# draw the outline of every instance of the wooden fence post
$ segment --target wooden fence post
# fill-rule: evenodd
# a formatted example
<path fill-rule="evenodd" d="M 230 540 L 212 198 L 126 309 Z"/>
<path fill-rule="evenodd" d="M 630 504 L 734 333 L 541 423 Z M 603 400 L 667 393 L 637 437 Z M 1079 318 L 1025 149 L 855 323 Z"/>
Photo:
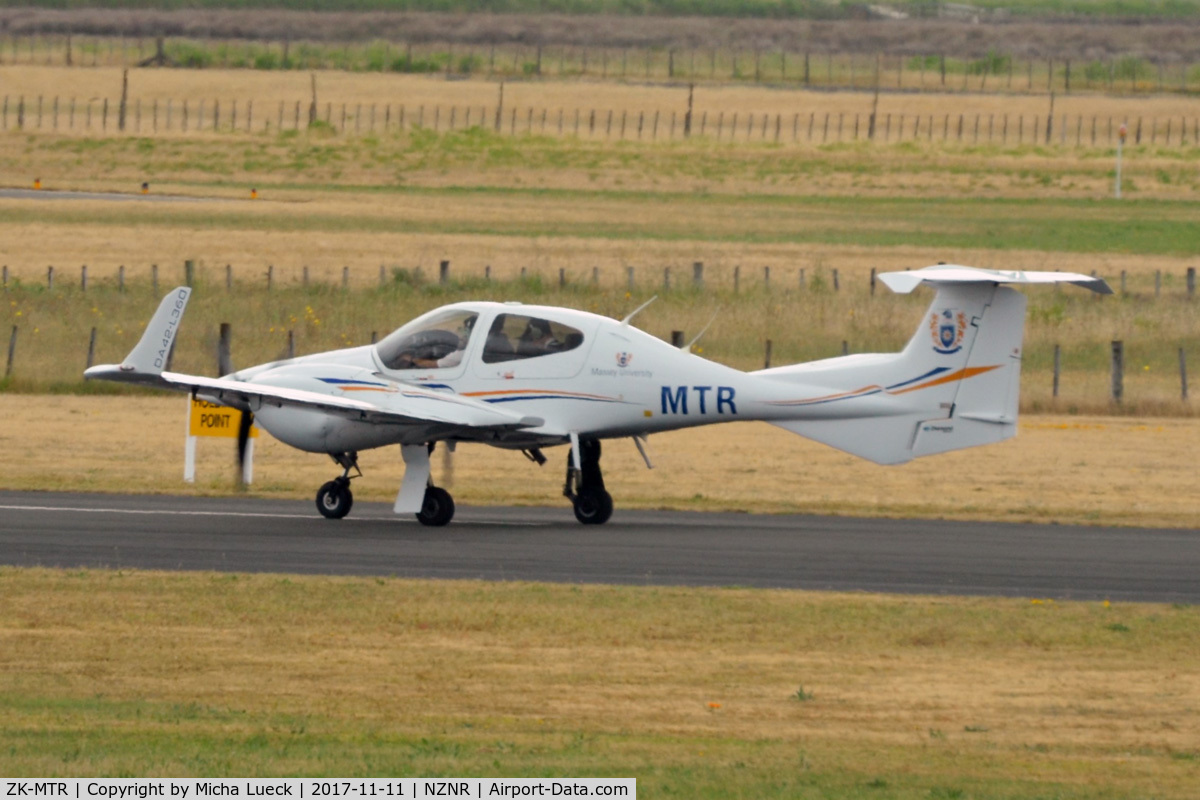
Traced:
<path fill-rule="evenodd" d="M 231 355 L 231 323 L 225 322 L 219 323 L 219 339 L 217 349 L 217 370 L 218 376 L 224 376 L 234 372 Z"/>
<path fill-rule="evenodd" d="M 632 292 L 635 287 L 635 268 L 632 266 L 626 266 L 627 274 L 627 289 Z"/>
<path fill-rule="evenodd" d="M 703 277 L 704 267 L 703 262 L 698 261 L 693 263 L 693 287 L 696 289 L 703 289 L 704 283 L 704 275 Z"/>
<path fill-rule="evenodd" d="M 49 291 L 53 289 L 54 270 L 54 266 L 49 266 L 47 272 L 47 290 Z"/>
<path fill-rule="evenodd" d="M 1187 294 L 1189 299 L 1194 298 L 1196 286 L 1196 267 L 1187 267 L 1186 280 Z"/>
<path fill-rule="evenodd" d="M 1178 355 L 1180 375 L 1181 385 L 1181 399 L 1185 402 L 1188 398 L 1188 387 L 1185 351 L 1183 347 L 1178 348 Z"/>
<path fill-rule="evenodd" d="M 227 264 L 225 271 L 225 285 L 228 292 L 233 289 L 233 273 L 231 264 Z"/>
<path fill-rule="evenodd" d="M 839 291 L 839 272 L 837 268 L 832 268 L 832 275 L 833 287 L 835 292 Z"/>
<path fill-rule="evenodd" d="M 444 286 L 449 283 L 449 278 L 450 260 L 441 260 L 439 267 L 439 283 Z"/>
<path fill-rule="evenodd" d="M 267 291 L 269 291 L 272 289 L 273 281 L 273 265 L 268 265 L 266 276 Z"/>
<path fill-rule="evenodd" d="M 770 369 L 772 352 L 772 340 L 768 338 L 765 343 L 764 369 Z"/>
<path fill-rule="evenodd" d="M 1123 341 L 1117 340 L 1111 341 L 1111 392 L 1113 402 L 1120 405 L 1123 398 Z"/>
<path fill-rule="evenodd" d="M 81 291 L 86 293 L 88 285 L 88 271 L 86 265 L 81 265 Z"/>
<path fill-rule="evenodd" d="M 872 267 L 870 273 L 870 293 L 872 296 L 875 294 L 876 286 L 876 268 Z"/>
<path fill-rule="evenodd" d="M 684 344 L 684 333 L 680 330 L 671 330 L 671 344 L 675 347 L 682 348 Z"/>
<path fill-rule="evenodd" d="M 195 268 L 195 264 L 193 260 L 185 260 L 184 264 L 185 278 L 185 285 L 189 287 L 194 286 Z"/>
<path fill-rule="evenodd" d="M 1059 344 L 1055 344 L 1054 348 L 1053 363 L 1053 376 L 1052 397 L 1056 399 L 1059 395 L 1061 358 L 1061 348 Z"/>
<path fill-rule="evenodd" d="M 152 291 L 156 296 L 158 293 L 159 284 L 158 275 L 158 268 L 157 264 L 152 264 L 151 267 Z"/>
<path fill-rule="evenodd" d="M 342 275 L 342 287 L 343 291 L 348 290 L 349 286 L 349 267 L 344 265 Z"/>
<path fill-rule="evenodd" d="M 664 291 L 670 291 L 670 274 L 671 270 L 670 266 L 666 266 L 668 267 L 664 267 L 663 280 L 663 287 Z"/>
<path fill-rule="evenodd" d="M 16 344 L 18 336 L 18 326 L 13 324 L 8 349 L 5 376 L 6 379 L 10 377 L 13 369 L 13 365 L 14 361 Z"/>

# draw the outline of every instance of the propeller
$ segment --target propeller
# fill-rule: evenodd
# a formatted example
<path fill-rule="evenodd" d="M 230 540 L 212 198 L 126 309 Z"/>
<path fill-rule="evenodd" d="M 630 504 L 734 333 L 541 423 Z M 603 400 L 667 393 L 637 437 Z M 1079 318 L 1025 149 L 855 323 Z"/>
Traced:
<path fill-rule="evenodd" d="M 246 410 L 241 412 L 237 439 L 238 477 L 239 481 L 243 480 L 247 446 L 249 440 L 251 428 L 254 422 L 254 415 L 252 411 Z"/>
<path fill-rule="evenodd" d="M 248 409 L 241 411 L 237 439 L 238 482 L 243 481 L 247 449 L 251 428 L 254 422 L 253 412 Z M 231 324 L 222 322 L 220 326 L 217 357 L 218 365 L 218 375 L 223 376 L 231 376 L 235 371 L 231 355 Z"/>

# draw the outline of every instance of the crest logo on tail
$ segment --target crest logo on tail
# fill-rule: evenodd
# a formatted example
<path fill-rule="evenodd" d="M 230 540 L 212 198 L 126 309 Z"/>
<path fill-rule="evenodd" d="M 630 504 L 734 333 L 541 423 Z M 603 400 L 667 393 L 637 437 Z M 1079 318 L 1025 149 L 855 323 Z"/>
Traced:
<path fill-rule="evenodd" d="M 930 315 L 930 331 L 934 351 L 941 354 L 952 354 L 957 352 L 961 349 L 967 326 L 967 318 L 964 311 L 948 308 Z"/>

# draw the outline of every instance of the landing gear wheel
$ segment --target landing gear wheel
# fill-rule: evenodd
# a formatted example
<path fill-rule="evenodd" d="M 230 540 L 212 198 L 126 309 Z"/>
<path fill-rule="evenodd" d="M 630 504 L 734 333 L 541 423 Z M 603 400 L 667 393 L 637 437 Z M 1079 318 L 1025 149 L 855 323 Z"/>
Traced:
<path fill-rule="evenodd" d="M 592 488 L 582 490 L 573 500 L 574 513 L 578 521 L 583 524 L 599 525 L 608 521 L 613 511 L 613 503 L 611 495 L 605 490 Z"/>
<path fill-rule="evenodd" d="M 600 525 L 608 521 L 613 511 L 613 501 L 611 495 L 606 491 L 600 465 L 601 445 L 598 439 L 581 439 L 579 443 L 580 457 L 580 469 L 575 469 L 573 453 L 567 452 L 567 473 L 563 494 L 572 501 L 575 515 L 579 522 L 586 525 Z"/>
<path fill-rule="evenodd" d="M 352 508 L 353 498 L 349 485 L 349 481 L 345 479 L 334 479 L 322 485 L 316 496 L 316 507 L 324 517 L 331 519 L 340 519 L 346 516 Z"/>
<path fill-rule="evenodd" d="M 421 511 L 416 514 L 416 518 L 424 525 L 434 527 L 444 526 L 450 522 L 455 512 L 455 506 L 452 496 L 445 490 L 439 487 L 430 486 L 426 490 Z"/>

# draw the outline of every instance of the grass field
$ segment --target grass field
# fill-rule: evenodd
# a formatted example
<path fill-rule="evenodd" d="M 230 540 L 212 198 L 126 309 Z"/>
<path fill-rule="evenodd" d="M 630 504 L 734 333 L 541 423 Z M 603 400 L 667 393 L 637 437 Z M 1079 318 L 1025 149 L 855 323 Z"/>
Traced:
<path fill-rule="evenodd" d="M 1000 445 L 917 460 L 901 467 L 880 467 L 760 423 L 725 425 L 653 436 L 648 445 L 655 469 L 648 472 L 631 441 L 614 441 L 604 446 L 605 480 L 618 509 L 648 508 L 1044 522 L 1200 528 L 1194 493 L 1193 453 L 1200 447 L 1200 421 L 1193 419 L 1082 417 L 1025 415 L 1016 438 Z M 198 448 L 196 485 L 182 483 L 185 397 L 16 395 L 0 393 L 0 413 L 7 422 L 0 432 L 0 448 L 23 456 L 0 461 L 0 487 L 31 490 L 217 494 L 235 493 L 234 444 L 229 440 L 201 440 Z M 441 450 L 433 458 L 435 483 L 448 487 L 461 504 L 560 505 L 564 521 L 571 520 L 569 506 L 561 496 L 565 450 L 550 451 L 548 463 L 539 469 L 517 453 L 464 444 L 449 462 Z M 338 470 L 326 456 L 298 453 L 264 434 L 256 443 L 254 495 L 310 499 Z M 391 502 L 399 486 L 404 468 L 395 447 L 362 453 L 363 478 L 354 482 L 355 498 Z"/>
<path fill-rule="evenodd" d="M 0 772 L 9 775 L 159 775 L 636 776 L 640 796 L 887 798 L 1191 798 L 1200 777 L 1196 607 L 988 599 L 916 598 L 726 589 L 584 587 L 385 579 L 0 569 L 0 579 Z"/>

